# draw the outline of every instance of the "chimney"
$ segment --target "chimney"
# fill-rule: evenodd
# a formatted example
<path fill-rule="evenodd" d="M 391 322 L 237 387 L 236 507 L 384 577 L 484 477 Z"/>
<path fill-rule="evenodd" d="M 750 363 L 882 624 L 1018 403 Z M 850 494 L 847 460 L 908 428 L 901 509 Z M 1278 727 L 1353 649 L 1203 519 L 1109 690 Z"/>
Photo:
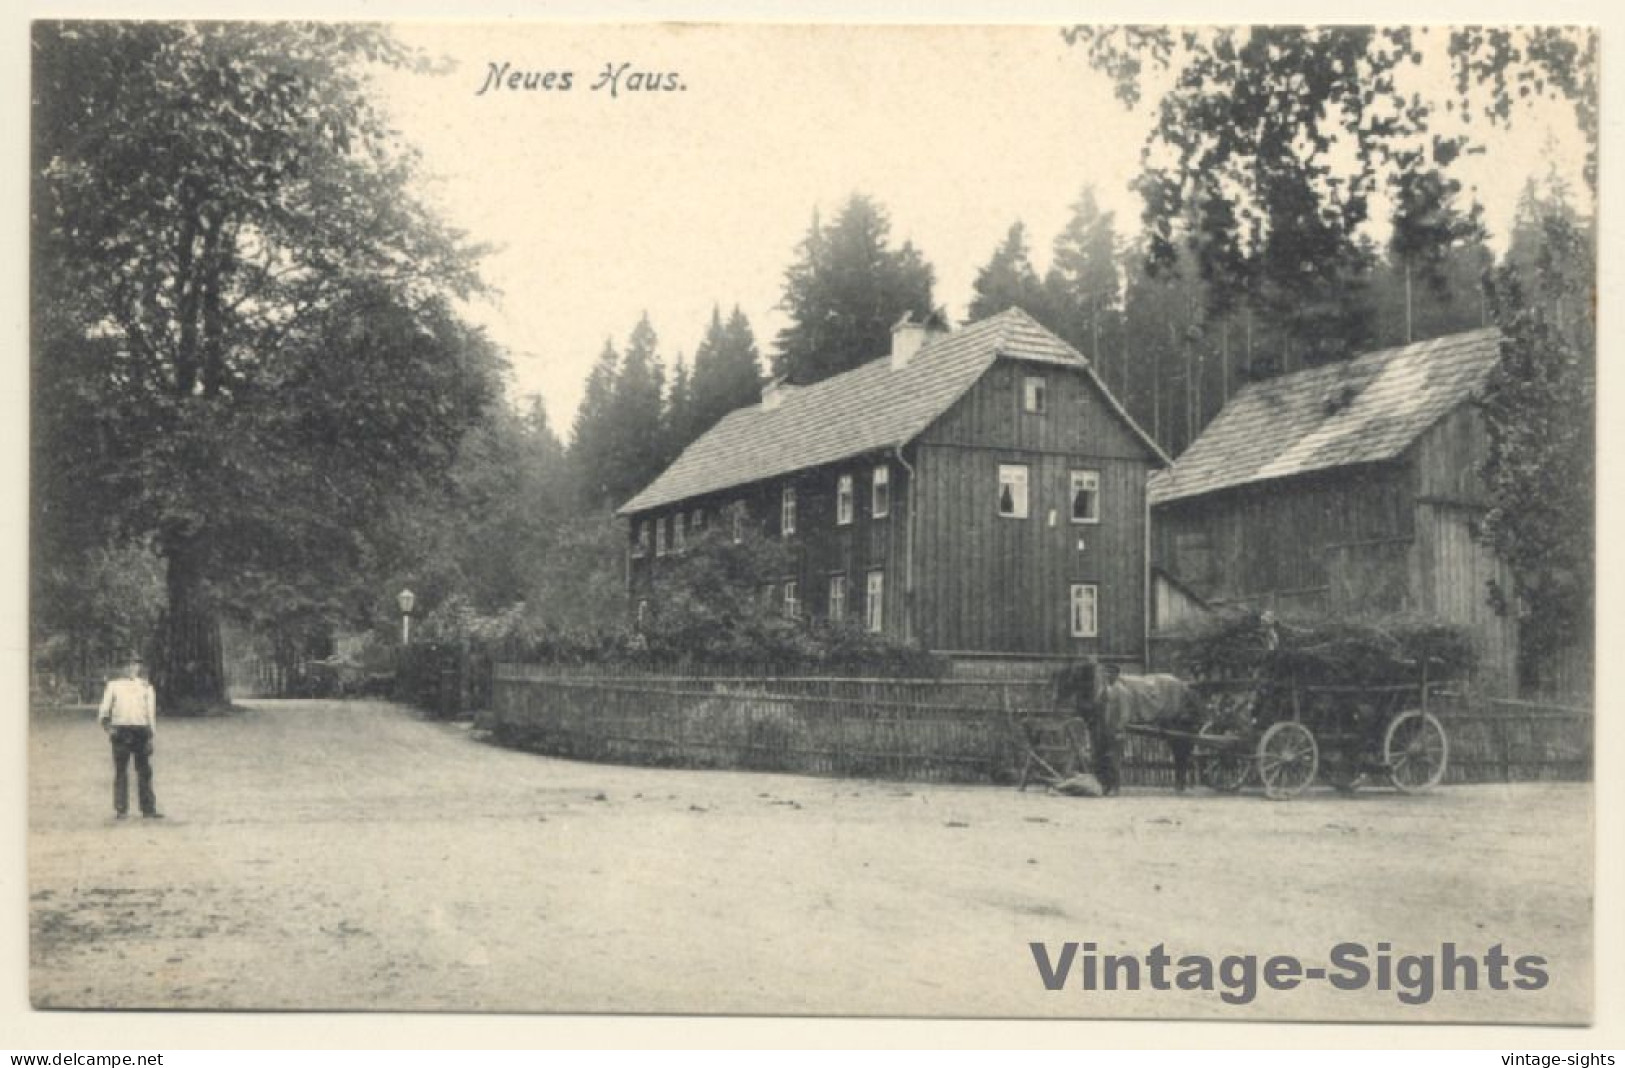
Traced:
<path fill-rule="evenodd" d="M 939 317 L 934 314 L 924 323 L 914 323 L 911 312 L 906 312 L 892 328 L 891 366 L 895 369 L 903 367 L 919 352 L 932 334 L 946 332 Z"/>
<path fill-rule="evenodd" d="M 761 389 L 761 408 L 765 411 L 776 410 L 782 403 L 785 396 L 792 387 L 787 382 L 783 375 L 772 379 Z"/>

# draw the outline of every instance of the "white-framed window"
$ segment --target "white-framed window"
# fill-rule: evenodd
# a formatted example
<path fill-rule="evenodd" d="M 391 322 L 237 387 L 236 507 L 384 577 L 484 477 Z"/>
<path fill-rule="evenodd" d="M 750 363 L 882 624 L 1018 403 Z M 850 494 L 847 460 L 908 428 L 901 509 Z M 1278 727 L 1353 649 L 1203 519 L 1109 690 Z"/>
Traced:
<path fill-rule="evenodd" d="M 838 477 L 836 493 L 836 525 L 848 525 L 853 522 L 854 504 L 854 480 L 852 474 L 843 474 Z"/>
<path fill-rule="evenodd" d="M 788 536 L 795 533 L 796 527 L 796 490 L 794 484 L 786 484 L 781 491 L 781 535 Z"/>
<path fill-rule="evenodd" d="M 1071 523 L 1090 524 L 1098 523 L 1100 519 L 1100 476 L 1098 471 L 1090 470 L 1072 470 L 1069 475 L 1070 485 L 1069 494 Z"/>
<path fill-rule="evenodd" d="M 874 468 L 871 486 L 871 514 L 873 518 L 882 518 L 889 515 L 890 503 L 889 465 L 881 464 Z"/>
<path fill-rule="evenodd" d="M 691 532 L 697 532 L 703 529 L 705 516 L 703 508 L 696 508 L 690 513 L 689 522 L 689 528 Z"/>
<path fill-rule="evenodd" d="M 673 516 L 672 541 L 672 552 L 681 552 L 685 548 L 686 536 L 685 524 L 687 519 L 681 512 Z"/>
<path fill-rule="evenodd" d="M 1028 413 L 1035 414 L 1042 414 L 1046 411 L 1047 401 L 1047 385 L 1045 377 L 1040 375 L 1026 375 L 1023 379 L 1023 410 Z"/>
<path fill-rule="evenodd" d="M 649 520 L 639 520 L 636 526 L 636 535 L 631 553 L 634 558 L 642 558 L 648 554 L 650 541 Z"/>
<path fill-rule="evenodd" d="M 845 619 L 846 613 L 847 587 L 847 580 L 844 574 L 830 575 L 828 593 L 828 618 L 832 621 L 840 621 Z"/>
<path fill-rule="evenodd" d="M 799 582 L 792 580 L 783 582 L 783 612 L 785 617 L 789 619 L 796 619 L 800 617 Z"/>
<path fill-rule="evenodd" d="M 865 626 L 868 631 L 878 633 L 882 631 L 884 616 L 884 601 L 885 575 L 883 570 L 872 570 L 867 573 L 865 595 Z"/>
<path fill-rule="evenodd" d="M 1028 479 L 1028 469 L 1026 465 L 1001 464 L 998 468 L 998 516 L 1023 519 L 1029 516 Z"/>
<path fill-rule="evenodd" d="M 1091 583 L 1072 583 L 1070 587 L 1069 610 L 1070 632 L 1073 637 L 1088 638 L 1098 637 L 1098 585 Z"/>
<path fill-rule="evenodd" d="M 735 500 L 732 505 L 731 511 L 732 539 L 733 543 L 737 544 L 743 542 L 744 529 L 747 507 L 743 500 Z"/>
<path fill-rule="evenodd" d="M 656 556 L 664 556 L 668 551 L 670 517 L 663 517 L 656 520 Z"/>

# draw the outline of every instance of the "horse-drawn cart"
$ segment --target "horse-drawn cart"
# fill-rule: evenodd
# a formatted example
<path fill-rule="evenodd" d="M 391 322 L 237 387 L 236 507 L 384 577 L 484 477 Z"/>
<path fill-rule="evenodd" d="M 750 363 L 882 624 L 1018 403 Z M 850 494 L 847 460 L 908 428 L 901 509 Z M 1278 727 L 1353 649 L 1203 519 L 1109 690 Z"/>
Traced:
<path fill-rule="evenodd" d="M 1425 675 L 1418 684 L 1307 686 L 1273 680 L 1201 681 L 1194 684 L 1206 707 L 1206 716 L 1195 733 L 1149 724 L 1129 724 L 1126 730 L 1191 747 L 1200 779 L 1215 791 L 1236 792 L 1255 779 L 1271 799 L 1286 799 L 1300 794 L 1319 778 L 1342 791 L 1352 791 L 1373 776 L 1383 776 L 1399 790 L 1418 793 L 1441 782 L 1448 762 L 1449 744 L 1443 725 L 1431 709 L 1460 697 L 1450 690 L 1428 682 Z"/>

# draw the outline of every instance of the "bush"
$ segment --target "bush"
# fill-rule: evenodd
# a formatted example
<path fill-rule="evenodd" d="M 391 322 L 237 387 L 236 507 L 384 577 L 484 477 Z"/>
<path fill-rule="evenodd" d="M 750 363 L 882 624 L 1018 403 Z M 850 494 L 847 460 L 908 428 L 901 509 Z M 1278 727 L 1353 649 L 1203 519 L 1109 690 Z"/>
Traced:
<path fill-rule="evenodd" d="M 1262 678 L 1290 680 L 1312 685 L 1382 685 L 1418 681 L 1425 662 L 1429 679 L 1469 677 L 1478 660 L 1469 628 L 1460 625 L 1408 617 L 1355 621 L 1303 618 L 1280 620 L 1254 609 L 1225 609 L 1172 635 L 1173 656 L 1180 673 L 1199 678 Z"/>

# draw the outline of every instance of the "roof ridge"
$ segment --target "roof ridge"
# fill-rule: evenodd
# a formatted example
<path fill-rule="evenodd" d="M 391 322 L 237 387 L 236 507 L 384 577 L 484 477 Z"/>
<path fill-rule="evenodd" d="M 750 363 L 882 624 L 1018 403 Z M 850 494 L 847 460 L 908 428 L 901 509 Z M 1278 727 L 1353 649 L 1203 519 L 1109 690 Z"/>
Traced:
<path fill-rule="evenodd" d="M 1014 305 L 995 314 L 942 333 L 933 332 L 911 357 L 895 365 L 888 355 L 878 356 L 824 379 L 789 390 L 771 409 L 760 403 L 735 409 L 692 443 L 652 481 L 616 511 L 624 515 L 879 449 L 888 449 L 916 437 L 971 388 L 994 362 L 1006 357 L 1082 371 L 1108 399 L 1114 413 L 1126 421 L 1157 458 L 1167 460 L 1106 389 L 1084 356 L 1021 308 Z"/>

